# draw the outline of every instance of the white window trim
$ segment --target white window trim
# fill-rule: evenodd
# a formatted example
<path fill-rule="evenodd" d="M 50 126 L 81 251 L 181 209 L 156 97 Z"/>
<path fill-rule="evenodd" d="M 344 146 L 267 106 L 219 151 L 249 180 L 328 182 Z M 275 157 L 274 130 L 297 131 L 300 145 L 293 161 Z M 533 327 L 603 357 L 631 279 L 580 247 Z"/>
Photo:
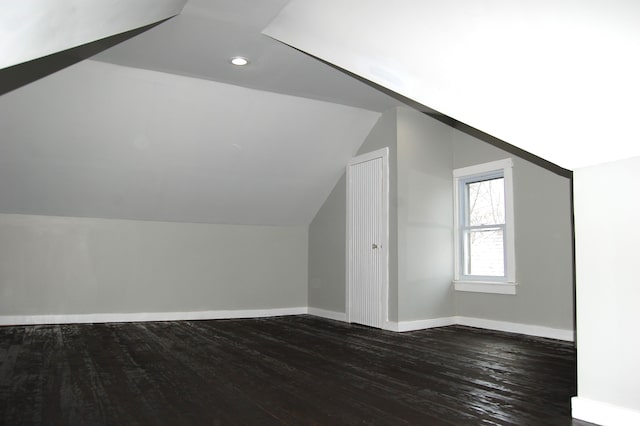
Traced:
<path fill-rule="evenodd" d="M 464 291 L 516 295 L 516 277 L 515 247 L 514 226 L 513 179 L 513 159 L 507 159 L 490 162 L 453 170 L 454 183 L 454 254 L 455 266 L 453 283 L 455 291 Z M 495 279 L 491 277 L 479 277 L 463 276 L 461 272 L 460 207 L 460 181 L 473 177 L 479 177 L 483 175 L 497 172 L 502 171 L 504 177 L 505 195 L 505 234 L 506 276 Z"/>

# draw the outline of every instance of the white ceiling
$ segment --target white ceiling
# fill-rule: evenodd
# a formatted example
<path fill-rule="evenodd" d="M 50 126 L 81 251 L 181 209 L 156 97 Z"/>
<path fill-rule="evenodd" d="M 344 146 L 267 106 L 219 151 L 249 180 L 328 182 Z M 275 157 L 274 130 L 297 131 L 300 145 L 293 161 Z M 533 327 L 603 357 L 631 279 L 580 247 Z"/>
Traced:
<path fill-rule="evenodd" d="M 186 0 L 127 0 L 95 1 L 91 2 L 84 0 L 58 0 L 54 2 L 44 2 L 40 0 L 21 0 L 17 2 L 0 2 L 0 69 L 18 64 L 47 55 L 160 21 L 176 15 L 182 10 Z"/>
<path fill-rule="evenodd" d="M 396 100 L 318 60 L 260 33 L 264 33 L 569 169 L 640 154 L 640 127 L 635 125 L 640 95 L 640 25 L 640 3 L 632 0 L 597 1 L 541 0 L 514 3 L 507 0 L 403 0 L 402 7 L 384 0 L 189 0 L 182 14 L 74 66 L 0 96 L 0 212 L 196 222 L 274 225 L 308 225 L 381 112 L 401 104 Z M 252 60 L 247 68 L 235 68 L 227 62 L 232 55 L 245 55 Z M 52 39 L 74 31 L 73 15 L 70 24 L 49 32 Z M 29 38 L 16 40 L 20 48 L 29 48 Z"/>
<path fill-rule="evenodd" d="M 515 2 L 511 0 L 404 0 L 400 3 L 383 0 L 292 0 L 264 32 L 269 35 L 381 85 L 442 113 L 566 168 L 571 169 L 640 155 L 640 128 L 637 124 L 640 108 L 640 2 L 636 0 L 529 0 Z"/>

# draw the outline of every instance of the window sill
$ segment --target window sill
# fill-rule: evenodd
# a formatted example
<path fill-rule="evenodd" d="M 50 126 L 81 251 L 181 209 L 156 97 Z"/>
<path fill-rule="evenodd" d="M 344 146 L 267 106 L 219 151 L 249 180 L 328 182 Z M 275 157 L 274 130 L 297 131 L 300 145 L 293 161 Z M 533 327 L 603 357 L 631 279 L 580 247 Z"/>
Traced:
<path fill-rule="evenodd" d="M 513 282 L 499 282 L 477 281 L 453 281 L 455 291 L 471 292 L 490 293 L 497 294 L 516 295 L 516 291 L 517 283 Z"/>

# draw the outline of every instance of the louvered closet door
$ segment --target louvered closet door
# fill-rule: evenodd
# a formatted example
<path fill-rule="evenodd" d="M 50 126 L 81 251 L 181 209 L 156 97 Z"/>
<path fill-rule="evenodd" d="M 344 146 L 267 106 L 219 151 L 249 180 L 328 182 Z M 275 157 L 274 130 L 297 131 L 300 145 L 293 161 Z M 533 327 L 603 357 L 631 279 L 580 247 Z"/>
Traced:
<path fill-rule="evenodd" d="M 381 328 L 383 324 L 382 311 L 383 288 L 382 261 L 383 250 L 381 250 L 383 225 L 383 158 L 376 158 L 350 165 L 349 170 L 348 224 L 350 233 L 348 245 L 349 253 L 348 277 L 349 281 L 349 321 L 374 327 Z"/>

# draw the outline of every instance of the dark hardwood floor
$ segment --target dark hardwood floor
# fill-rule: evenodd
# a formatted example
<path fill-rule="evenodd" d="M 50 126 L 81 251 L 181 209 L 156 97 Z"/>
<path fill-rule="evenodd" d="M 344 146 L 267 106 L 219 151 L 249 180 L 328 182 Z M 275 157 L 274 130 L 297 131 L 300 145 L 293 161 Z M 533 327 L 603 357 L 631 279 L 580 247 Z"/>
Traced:
<path fill-rule="evenodd" d="M 34 424 L 97 425 L 260 425 L 283 424 L 302 425 L 407 424 L 430 425 L 571 425 L 570 397 L 575 395 L 575 349 L 570 343 L 455 326 L 399 334 L 307 316 L 292 316 L 266 319 L 7 327 L 0 328 L 0 423 L 8 425 Z"/>

